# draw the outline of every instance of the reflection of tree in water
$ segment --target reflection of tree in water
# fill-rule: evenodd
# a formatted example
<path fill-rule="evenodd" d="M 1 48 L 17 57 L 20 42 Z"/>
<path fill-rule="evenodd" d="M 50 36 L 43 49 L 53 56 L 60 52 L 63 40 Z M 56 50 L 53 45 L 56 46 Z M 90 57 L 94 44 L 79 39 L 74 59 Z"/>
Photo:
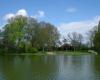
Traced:
<path fill-rule="evenodd" d="M 33 69 L 32 67 L 33 75 L 35 80 L 50 80 L 48 79 L 52 80 L 55 79 L 57 70 L 57 65 L 58 67 L 57 63 L 57 59 L 55 57 L 57 56 L 36 56 L 38 59 L 39 60 L 35 59 L 38 61 L 33 60 L 33 65 L 32 63 Z M 35 66 L 34 67 L 34 65 L 35 65 Z"/>
<path fill-rule="evenodd" d="M 20 57 L 21 56 L 9 57 L 11 56 L 7 57 L 6 56 L 2 58 L 2 63 L 3 61 L 2 67 L 1 66 L 0 68 L 2 68 L 4 75 L 5 75 L 7 80 L 47 80 L 48 78 L 53 79 L 56 74 L 57 66 L 55 58 L 52 57 L 54 56 L 48 56 L 50 57 L 46 56 L 31 56 L 33 57 L 28 56 Z"/>
<path fill-rule="evenodd" d="M 3 71 L 4 69 L 4 67 L 2 66 L 4 62 L 3 63 L 3 58 L 0 54 L 0 80 L 5 80 L 5 76 Z"/>
<path fill-rule="evenodd" d="M 7 80 L 95 80 L 95 78 L 99 78 L 96 80 L 99 80 L 100 78 L 100 56 L 96 56 L 94 59 L 94 56 L 89 56 L 90 55 L 86 56 L 9 56 L 5 56 L 1 58 L 0 59 L 0 75 L 1 73 L 0 78 L 4 75 L 6 79 Z"/>
<path fill-rule="evenodd" d="M 100 79 L 100 55 L 96 55 L 98 56 L 95 56 L 95 62 L 94 66 L 95 72 L 97 78 Z"/>
<path fill-rule="evenodd" d="M 4 64 L 0 65 L 3 67 L 1 68 L 3 72 L 2 72 L 5 77 L 5 79 L 3 80 L 17 80 L 15 79 L 14 78 L 13 67 L 12 63 L 13 64 L 12 60 L 13 62 L 13 57 L 11 56 L 2 56 L 2 63 Z"/>

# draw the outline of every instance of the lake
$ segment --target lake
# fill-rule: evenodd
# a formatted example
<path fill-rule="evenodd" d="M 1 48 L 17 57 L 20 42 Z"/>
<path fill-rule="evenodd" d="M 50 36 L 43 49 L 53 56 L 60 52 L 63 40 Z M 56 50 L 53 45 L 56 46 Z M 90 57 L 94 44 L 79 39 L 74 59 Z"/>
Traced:
<path fill-rule="evenodd" d="M 80 55 L 76 56 L 66 55 L 67 56 L 63 55 L 54 55 L 56 56 L 52 55 L 53 56 L 47 55 L 49 56 L 45 55 L 41 55 L 43 56 L 35 55 L 37 56 L 0 56 L 0 80 L 100 80 L 100 57 L 98 54 L 97 56 L 93 55 L 84 55 L 78 56 Z"/>

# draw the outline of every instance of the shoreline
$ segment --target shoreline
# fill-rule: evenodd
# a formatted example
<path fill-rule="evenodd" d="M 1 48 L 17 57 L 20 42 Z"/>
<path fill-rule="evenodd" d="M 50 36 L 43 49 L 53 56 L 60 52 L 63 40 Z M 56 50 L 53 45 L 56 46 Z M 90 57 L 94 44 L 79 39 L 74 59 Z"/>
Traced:
<path fill-rule="evenodd" d="M 8 53 L 2 54 L 0 54 L 1 55 L 15 56 L 31 56 L 40 55 L 38 56 L 45 55 L 95 55 L 95 54 L 87 52 L 82 52 L 78 51 L 74 52 L 64 51 L 53 51 L 55 52 L 51 51 L 53 52 L 44 52 L 30 53 L 10 53 L 6 54 Z"/>

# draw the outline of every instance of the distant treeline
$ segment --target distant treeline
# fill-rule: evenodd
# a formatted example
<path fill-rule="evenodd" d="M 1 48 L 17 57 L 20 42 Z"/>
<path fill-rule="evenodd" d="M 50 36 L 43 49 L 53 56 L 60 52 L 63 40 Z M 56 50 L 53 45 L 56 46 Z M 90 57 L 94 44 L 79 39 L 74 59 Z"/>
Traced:
<path fill-rule="evenodd" d="M 74 32 L 68 34 L 67 37 L 63 37 L 63 38 L 61 41 L 59 30 L 58 32 L 57 27 L 49 23 L 45 22 L 44 21 L 40 22 L 35 19 L 31 17 L 17 16 L 15 16 L 8 20 L 7 24 L 6 24 L 0 32 L 0 52 L 3 53 L 32 53 L 40 51 L 45 51 L 62 50 L 88 50 L 89 48 L 94 49 L 98 51 L 99 51 L 100 47 L 100 22 L 99 24 L 96 28 L 90 31 L 89 32 L 89 45 L 83 44 L 83 42 L 84 38 L 83 38 L 82 34 Z"/>

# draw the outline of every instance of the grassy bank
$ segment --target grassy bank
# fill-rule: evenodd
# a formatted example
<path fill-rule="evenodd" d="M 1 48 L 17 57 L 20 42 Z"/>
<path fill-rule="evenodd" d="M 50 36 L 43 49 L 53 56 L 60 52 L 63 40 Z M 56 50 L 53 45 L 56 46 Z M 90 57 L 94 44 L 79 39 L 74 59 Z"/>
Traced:
<path fill-rule="evenodd" d="M 68 55 L 87 55 L 91 53 L 86 52 L 74 51 L 63 51 L 61 52 L 57 52 L 57 54 L 61 54 Z"/>
<path fill-rule="evenodd" d="M 74 51 L 75 52 L 71 51 L 53 51 L 51 52 L 44 52 L 32 53 L 19 53 L 21 54 L 17 53 L 6 53 L 1 55 L 92 55 L 90 54 L 94 55 L 91 53 L 86 52 Z"/>

